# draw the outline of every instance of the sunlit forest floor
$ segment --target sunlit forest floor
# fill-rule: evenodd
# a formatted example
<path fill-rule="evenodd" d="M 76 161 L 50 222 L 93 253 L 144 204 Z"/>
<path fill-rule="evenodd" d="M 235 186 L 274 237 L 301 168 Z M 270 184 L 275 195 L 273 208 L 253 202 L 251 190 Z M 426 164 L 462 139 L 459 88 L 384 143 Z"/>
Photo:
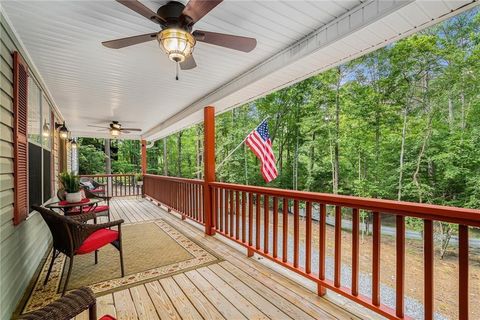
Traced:
<path fill-rule="evenodd" d="M 438 251 L 436 249 L 434 282 L 435 288 L 435 310 L 437 314 L 436 319 L 457 319 L 459 294 L 458 283 L 458 254 L 456 246 L 451 245 L 442 260 Z M 405 282 L 406 307 L 407 315 L 417 318 L 422 318 L 423 312 L 423 287 L 424 283 L 423 266 L 423 241 L 406 239 Z M 381 302 L 394 308 L 394 295 L 396 283 L 395 273 L 396 269 L 396 251 L 395 236 L 381 234 Z M 470 248 L 470 314 L 472 319 L 480 319 L 480 304 L 476 303 L 480 297 L 480 248 Z M 363 235 L 360 241 L 360 293 L 370 297 L 371 284 L 372 256 L 372 237 L 368 235 Z M 351 287 L 352 241 L 352 234 L 348 231 L 342 229 L 342 286 Z M 334 226 L 327 225 L 326 277 L 333 280 L 334 234 Z M 319 224 L 313 220 L 312 229 L 312 272 L 318 273 Z M 305 245 L 306 223 L 305 218 L 300 218 L 300 252 L 299 265 L 303 267 L 305 263 Z M 290 213 L 288 228 L 288 260 L 292 263 L 293 255 L 293 215 Z M 279 213 L 278 224 L 278 256 L 282 257 L 282 214 Z M 273 248 L 273 214 L 270 214 L 269 223 L 270 227 L 269 248 L 271 254 Z M 264 216 L 262 211 L 261 217 L 260 240 L 263 249 Z M 255 222 L 254 220 L 253 242 L 255 245 Z M 460 293 L 461 297 L 464 298 L 464 293 Z"/>

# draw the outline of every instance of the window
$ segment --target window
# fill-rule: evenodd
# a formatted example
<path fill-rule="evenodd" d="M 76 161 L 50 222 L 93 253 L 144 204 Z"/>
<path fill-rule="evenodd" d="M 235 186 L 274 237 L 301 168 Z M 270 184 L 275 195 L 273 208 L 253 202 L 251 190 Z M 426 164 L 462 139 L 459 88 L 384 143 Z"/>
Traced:
<path fill-rule="evenodd" d="M 29 80 L 28 109 L 28 144 L 29 150 L 28 154 L 29 162 L 29 177 L 28 175 L 29 189 L 28 195 L 30 205 L 41 205 L 52 197 L 52 182 L 51 157 L 52 141 L 54 126 L 51 115 L 52 109 L 48 101 L 41 88 L 32 76 Z"/>
<path fill-rule="evenodd" d="M 41 145 L 41 97 L 41 93 L 40 89 L 35 80 L 30 77 L 28 81 L 28 141 L 37 145 Z"/>

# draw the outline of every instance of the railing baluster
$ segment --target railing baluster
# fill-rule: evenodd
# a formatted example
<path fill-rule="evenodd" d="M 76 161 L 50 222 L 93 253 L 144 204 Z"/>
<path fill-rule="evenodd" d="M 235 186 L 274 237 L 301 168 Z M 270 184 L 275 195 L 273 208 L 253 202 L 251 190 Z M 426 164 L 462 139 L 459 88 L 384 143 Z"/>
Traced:
<path fill-rule="evenodd" d="M 424 305 L 425 319 L 429 320 L 433 319 L 434 309 L 434 250 L 433 227 L 433 221 L 429 220 L 424 220 Z"/>
<path fill-rule="evenodd" d="M 299 202 L 298 200 L 294 200 L 294 246 L 293 250 L 294 252 L 293 265 L 296 269 L 297 268 L 299 263 Z"/>
<path fill-rule="evenodd" d="M 235 226 L 235 236 L 236 240 L 239 240 L 240 236 L 239 222 L 240 220 L 240 195 L 239 191 L 236 191 L 235 202 L 235 219 L 236 217 Z"/>
<path fill-rule="evenodd" d="M 246 192 L 242 192 L 242 201 L 241 205 L 242 215 L 242 242 L 245 243 L 246 241 Z"/>
<path fill-rule="evenodd" d="M 403 216 L 397 214 L 396 219 L 396 313 L 397 317 L 402 318 L 404 317 L 404 287 L 405 253 L 405 221 Z"/>
<path fill-rule="evenodd" d="M 282 232 L 282 261 L 287 263 L 288 259 L 288 199 L 283 197 L 282 216 L 283 221 L 282 224 L 283 229 Z"/>
<path fill-rule="evenodd" d="M 459 298 L 459 320 L 468 320 L 469 316 L 469 301 L 470 297 L 469 292 L 469 243 L 468 226 L 464 225 L 459 225 L 459 249 L 458 253 L 459 257 Z"/>
<path fill-rule="evenodd" d="M 229 209 L 229 203 L 230 197 L 229 199 L 230 191 L 231 190 L 225 189 L 225 234 L 229 235 L 229 218 L 230 214 Z"/>
<path fill-rule="evenodd" d="M 273 201 L 273 257 L 277 259 L 278 253 L 278 198 L 274 196 Z"/>
<path fill-rule="evenodd" d="M 217 188 L 214 188 L 212 189 L 213 193 L 213 206 L 214 214 L 213 229 L 215 230 L 217 229 L 218 217 L 218 192 Z"/>
<path fill-rule="evenodd" d="M 260 194 L 257 194 L 256 197 L 256 245 L 255 243 L 257 251 L 259 248 L 260 250 L 260 216 L 261 198 Z"/>
<path fill-rule="evenodd" d="M 252 193 L 248 193 L 248 216 L 249 214 L 248 223 L 248 244 L 249 246 L 253 246 L 253 195 Z"/>
<path fill-rule="evenodd" d="M 334 264 L 334 283 L 335 287 L 341 287 L 341 236 L 342 228 L 341 230 L 342 218 L 342 212 L 341 207 L 337 205 L 335 208 L 335 231 Z"/>
<path fill-rule="evenodd" d="M 264 195 L 264 253 L 268 254 L 269 252 L 269 197 L 268 195 Z"/>
<path fill-rule="evenodd" d="M 225 190 L 223 189 L 219 189 L 220 193 L 220 213 L 219 220 L 220 218 L 219 225 L 220 232 L 223 232 L 224 228 L 224 200 Z"/>
<path fill-rule="evenodd" d="M 352 213 L 352 282 L 351 287 L 352 291 L 352 295 L 358 296 L 358 287 L 359 265 L 359 222 L 359 211 L 357 208 L 353 208 Z"/>
<path fill-rule="evenodd" d="M 373 212 L 373 237 L 372 260 L 372 303 L 375 307 L 380 305 L 380 243 L 381 225 L 380 212 Z"/>
<path fill-rule="evenodd" d="M 205 221 L 204 201 L 203 196 L 204 190 L 204 186 L 202 185 L 200 185 L 200 190 L 199 195 L 201 204 L 200 213 L 200 219 L 201 223 L 204 223 Z"/>
<path fill-rule="evenodd" d="M 232 238 L 234 235 L 234 217 L 235 213 L 234 208 L 234 192 L 232 189 L 230 192 L 230 232 L 229 234 Z"/>
<path fill-rule="evenodd" d="M 320 218 L 319 225 L 319 280 L 325 280 L 325 269 L 326 247 L 326 205 L 322 203 L 320 205 L 319 220 Z M 319 297 L 326 294 L 325 288 L 319 284 L 317 289 Z"/>
<path fill-rule="evenodd" d="M 305 247 L 306 245 L 305 252 L 305 272 L 308 274 L 312 273 L 311 272 L 311 255 L 312 247 L 311 249 L 312 237 L 312 205 L 310 201 L 306 201 L 306 232 Z"/>

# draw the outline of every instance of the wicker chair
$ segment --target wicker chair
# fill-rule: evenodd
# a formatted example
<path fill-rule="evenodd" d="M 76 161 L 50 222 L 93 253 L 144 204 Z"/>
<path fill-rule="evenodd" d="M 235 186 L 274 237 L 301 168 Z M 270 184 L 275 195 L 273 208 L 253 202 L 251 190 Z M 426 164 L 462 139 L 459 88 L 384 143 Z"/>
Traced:
<path fill-rule="evenodd" d="M 80 182 L 83 186 L 85 183 L 85 182 L 89 182 L 94 188 L 90 190 L 93 193 L 99 195 L 105 195 L 105 186 L 108 184 L 104 183 L 100 183 L 96 181 L 92 178 L 88 177 L 82 177 L 80 178 Z"/>
<path fill-rule="evenodd" d="M 119 250 L 121 269 L 121 276 L 124 277 L 124 268 L 121 231 L 121 225 L 124 221 L 120 220 L 99 224 L 87 224 L 85 222 L 95 217 L 95 213 L 87 213 L 74 216 L 64 216 L 46 208 L 35 206 L 31 207 L 40 213 L 47 224 L 53 236 L 53 252 L 50 264 L 44 283 L 47 283 L 55 260 L 61 252 L 69 257 L 69 266 L 67 276 L 62 293 L 65 294 L 73 265 L 74 256 L 88 253 L 95 252 L 95 264 L 98 264 L 98 250 L 109 243 Z M 109 228 L 117 226 L 118 232 Z"/>
<path fill-rule="evenodd" d="M 73 290 L 57 300 L 40 309 L 34 311 L 20 316 L 17 318 L 20 320 L 69 320 L 80 314 L 85 310 L 89 310 L 88 315 L 89 313 L 88 320 L 97 320 L 96 309 L 96 299 L 91 289 L 87 287 L 83 287 L 78 289 Z M 116 320 L 111 316 L 107 315 L 100 318 L 100 320 Z"/>
<path fill-rule="evenodd" d="M 94 212 L 96 215 L 96 217 L 102 216 L 106 216 L 107 217 L 109 222 L 111 221 L 109 201 L 110 201 L 111 197 L 98 195 L 93 193 L 87 189 L 83 189 L 84 192 L 86 197 L 90 199 L 101 199 L 106 202 L 106 205 L 99 205 L 95 207 L 92 211 L 87 211 L 90 212 Z M 57 192 L 57 198 L 61 201 L 66 199 L 64 189 L 59 189 Z M 78 208 L 73 208 L 68 211 L 68 215 L 76 215 L 82 213 Z"/>

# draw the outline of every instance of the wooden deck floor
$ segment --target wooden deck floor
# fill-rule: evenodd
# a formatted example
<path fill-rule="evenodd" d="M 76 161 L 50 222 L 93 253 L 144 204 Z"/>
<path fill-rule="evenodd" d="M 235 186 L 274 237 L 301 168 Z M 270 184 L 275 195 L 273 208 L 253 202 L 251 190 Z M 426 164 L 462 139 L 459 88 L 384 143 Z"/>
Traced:
<path fill-rule="evenodd" d="M 98 315 L 111 314 L 120 319 L 360 319 L 294 282 L 251 258 L 247 258 L 245 254 L 213 237 L 206 237 L 201 230 L 167 212 L 145 199 L 131 198 L 117 198 L 111 203 L 113 219 L 124 219 L 126 223 L 159 219 L 163 219 L 173 224 L 188 236 L 199 241 L 223 257 L 225 261 L 113 293 L 98 298 Z M 88 319 L 87 314 L 83 313 L 75 319 Z"/>

